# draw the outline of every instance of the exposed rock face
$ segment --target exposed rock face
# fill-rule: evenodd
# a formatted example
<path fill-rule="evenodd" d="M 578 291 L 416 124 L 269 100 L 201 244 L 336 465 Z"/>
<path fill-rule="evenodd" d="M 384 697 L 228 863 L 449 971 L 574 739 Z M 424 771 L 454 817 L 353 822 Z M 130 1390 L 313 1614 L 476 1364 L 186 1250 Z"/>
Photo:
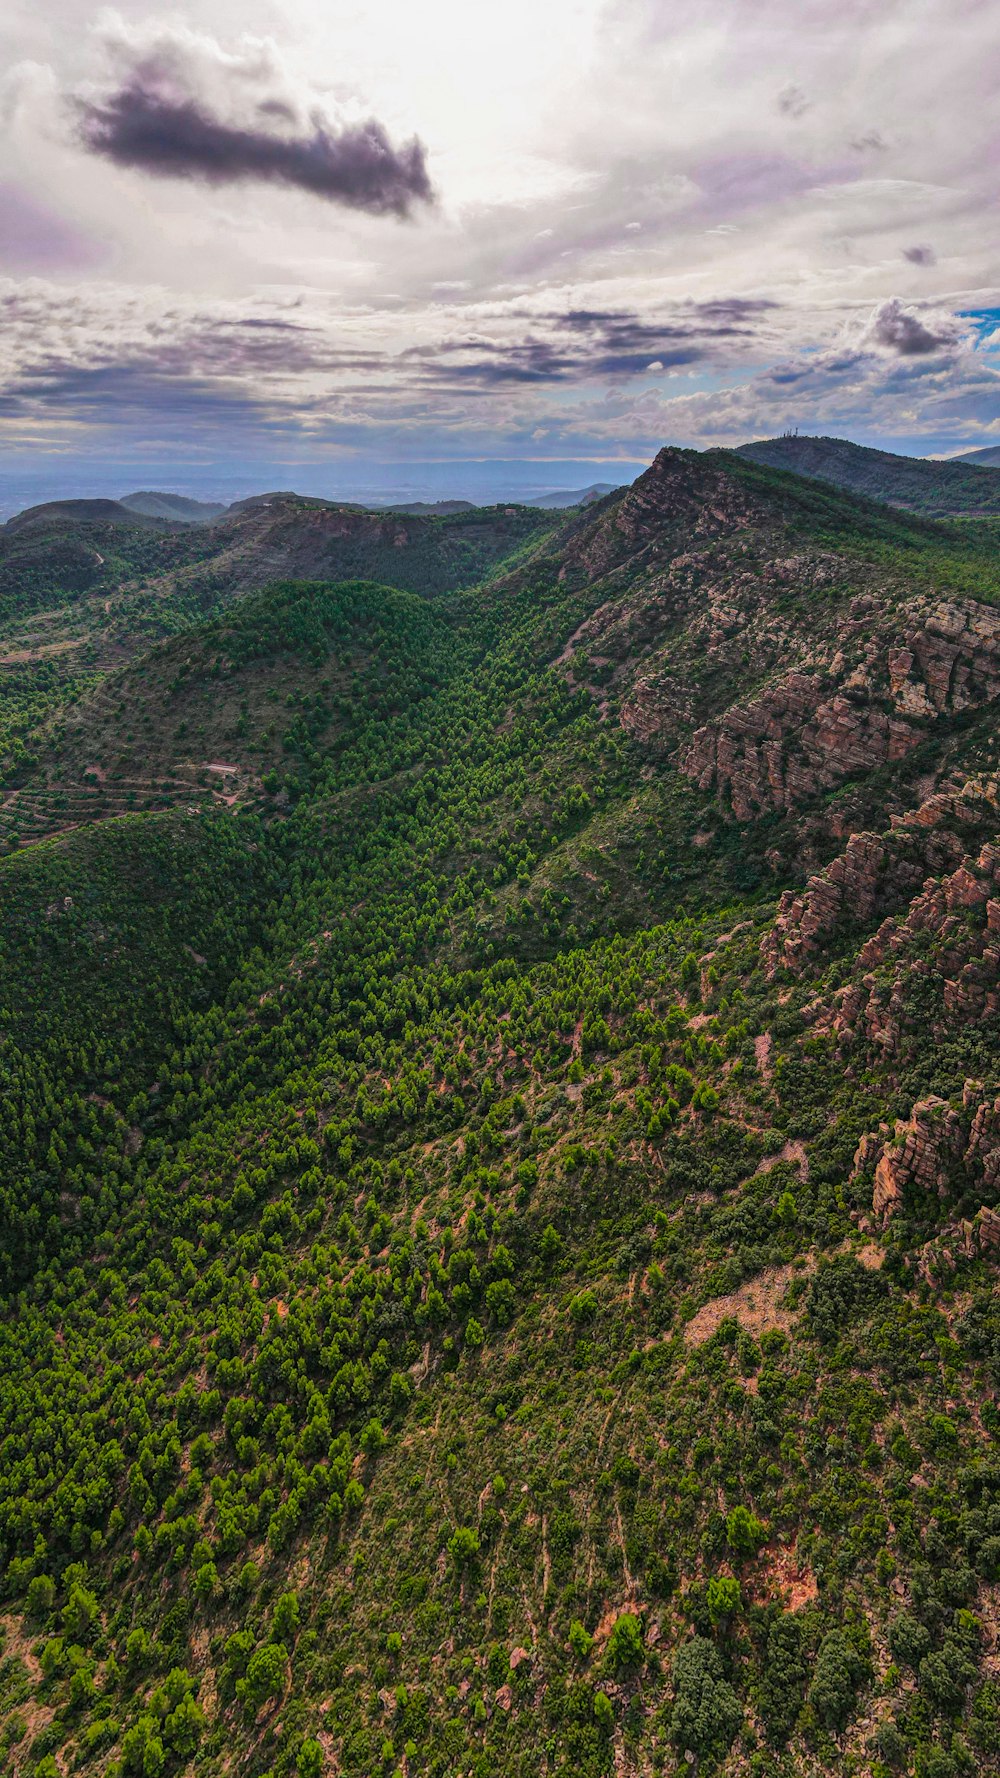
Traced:
<path fill-rule="evenodd" d="M 958 795 L 938 793 L 893 823 L 889 833 L 853 833 L 843 852 L 824 869 L 811 877 L 801 891 L 784 891 L 773 928 L 762 941 L 761 954 L 769 979 L 781 968 L 797 973 L 842 925 L 910 907 L 914 922 L 910 932 L 925 928 L 939 887 L 942 917 L 959 909 L 983 909 L 990 899 L 990 847 L 985 848 L 976 861 L 966 856 L 967 837 L 995 824 L 998 786 L 990 780 L 970 780 Z M 859 965 L 869 971 L 905 942 L 904 929 L 888 918 L 859 952 Z M 936 887 L 933 877 L 947 879 Z"/>
<path fill-rule="evenodd" d="M 918 1274 L 928 1283 L 939 1284 L 954 1270 L 960 1258 L 968 1259 L 1000 1257 L 1000 1211 L 983 1206 L 973 1218 L 948 1225 L 935 1240 L 926 1244 L 921 1251 L 917 1263 Z"/>
<path fill-rule="evenodd" d="M 873 1195 L 873 1211 L 884 1225 L 901 1203 L 907 1188 L 942 1194 L 947 1185 L 951 1169 L 962 1151 L 963 1133 L 960 1119 L 946 1100 L 932 1095 L 914 1105 L 909 1120 L 897 1120 L 893 1138 L 884 1145 L 876 1165 Z"/>
<path fill-rule="evenodd" d="M 707 725 L 696 733 L 681 766 L 702 790 L 715 789 L 727 798 L 735 819 L 746 822 L 772 810 L 783 811 L 794 808 L 848 778 L 904 756 L 921 739 L 917 729 L 866 701 L 851 701 L 825 674 L 796 671 L 789 672 L 748 705 L 732 707 L 718 723 Z"/>
<path fill-rule="evenodd" d="M 944 1197 L 953 1183 L 963 1190 L 974 1183 L 988 1200 L 974 1220 L 980 1250 L 1000 1244 L 1000 1214 L 989 1205 L 1000 1190 L 1000 1097 L 986 1096 L 981 1082 L 965 1081 L 961 1111 L 934 1094 L 914 1104 L 909 1118 L 897 1120 L 891 1134 L 886 1125 L 862 1138 L 855 1153 L 851 1178 L 852 1182 L 874 1164 L 872 1209 L 884 1227 L 909 1196 L 933 1193 Z"/>
<path fill-rule="evenodd" d="M 816 1021 L 819 1028 L 833 1030 L 843 1046 L 861 1037 L 891 1055 L 898 1052 L 905 1013 L 907 988 L 921 978 L 937 977 L 941 982 L 941 1016 L 932 1030 L 942 1035 L 959 1021 L 973 1023 L 1000 1010 L 1000 846 L 988 842 L 975 858 L 968 857 L 949 876 L 929 881 L 911 903 L 904 918 L 888 918 L 859 952 L 859 966 L 867 973 L 835 994 L 831 1009 Z M 929 953 L 919 942 L 922 934 L 930 934 L 934 941 Z M 879 973 L 885 963 L 893 967 Z"/>
<path fill-rule="evenodd" d="M 762 517 L 760 505 L 731 473 L 672 448 L 662 448 L 650 468 L 635 481 L 625 496 L 594 524 L 587 525 L 567 550 L 563 575 L 580 571 L 589 582 L 600 579 L 624 562 L 646 553 L 651 562 L 674 555 L 678 536 L 699 540 L 734 531 Z"/>
<path fill-rule="evenodd" d="M 801 892 L 784 891 L 774 926 L 762 942 L 761 952 L 769 979 L 782 967 L 796 972 L 820 949 L 823 941 L 845 920 L 867 920 L 899 896 L 914 892 L 925 879 L 926 860 L 906 854 L 902 847 L 893 845 L 893 837 L 861 832 L 852 836 L 844 852 L 823 871 L 811 877 Z"/>
<path fill-rule="evenodd" d="M 702 790 L 714 790 L 727 802 L 736 820 L 747 821 L 773 810 L 788 811 L 847 780 L 904 757 L 924 739 L 927 728 L 942 716 L 981 706 L 1000 695 L 1000 614 L 975 602 L 912 604 L 900 612 L 876 600 L 866 612 L 856 600 L 849 616 L 839 627 L 837 652 L 808 671 L 798 666 L 696 732 L 680 765 Z"/>

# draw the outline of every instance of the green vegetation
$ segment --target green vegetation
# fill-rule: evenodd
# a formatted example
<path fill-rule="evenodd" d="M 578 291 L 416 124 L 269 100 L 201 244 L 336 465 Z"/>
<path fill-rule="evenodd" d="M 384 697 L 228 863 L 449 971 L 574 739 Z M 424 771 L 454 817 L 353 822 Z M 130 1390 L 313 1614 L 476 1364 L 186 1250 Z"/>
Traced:
<path fill-rule="evenodd" d="M 896 455 L 833 438 L 795 435 L 755 442 L 739 448 L 739 455 L 756 463 L 827 482 L 853 494 L 935 518 L 964 516 L 980 518 L 1000 516 L 1000 477 L 987 468 L 978 467 L 966 461 L 939 461 Z"/>
<path fill-rule="evenodd" d="M 991 989 L 986 895 L 914 924 L 879 961 L 867 947 L 889 899 L 823 930 L 797 971 L 765 964 L 779 891 L 843 847 L 842 792 L 743 821 L 678 764 L 691 734 L 843 625 L 859 598 L 916 599 L 922 551 L 992 573 L 976 537 L 879 511 L 737 459 L 681 453 L 662 461 L 628 504 L 522 536 L 503 573 L 440 590 L 313 574 L 249 590 L 54 700 L 9 751 L 7 852 L 0 858 L 1 1257 L 0 1376 L 0 1744 L 12 1775 L 212 1773 L 523 1778 L 542 1772 L 951 1773 L 999 1769 L 1000 1717 L 993 1644 L 1000 1563 L 1000 1330 L 994 1254 L 948 1232 L 997 1199 L 989 1148 L 963 1173 L 973 1114 L 965 1082 L 998 1092 L 996 996 L 972 1018 L 955 999 L 961 944 L 980 944 L 968 992 Z M 911 1180 L 887 1224 L 873 1216 L 870 1137 L 933 1092 L 958 1128 L 930 1191 Z M 916 768 L 892 759 L 849 788 L 884 820 L 993 739 L 989 705 L 976 721 L 945 711 Z M 718 590 L 762 609 L 761 640 L 716 653 L 703 614 Z M 967 832 L 957 817 L 891 905 L 902 917 L 927 876 L 954 870 Z M 886 1015 L 838 1034 L 833 1015 L 869 992 Z M 232 798 L 201 776 L 213 763 L 237 768 Z M 38 826 L 11 839 L 10 824 L 34 796 Z M 930 1250 L 948 1238 L 953 1269 L 934 1272 Z M 315 506 L 280 518 L 310 536 Z"/>

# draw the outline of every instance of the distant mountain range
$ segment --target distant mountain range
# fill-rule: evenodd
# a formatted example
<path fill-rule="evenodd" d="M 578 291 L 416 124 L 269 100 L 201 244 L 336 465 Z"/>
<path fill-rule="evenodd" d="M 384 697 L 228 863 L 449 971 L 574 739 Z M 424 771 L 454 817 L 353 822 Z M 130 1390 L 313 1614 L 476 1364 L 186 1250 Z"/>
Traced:
<path fill-rule="evenodd" d="M 91 523 L 112 521 L 122 523 L 157 521 L 172 525 L 204 525 L 254 507 L 293 500 L 314 508 L 438 518 L 518 506 L 554 511 L 589 505 L 614 491 L 613 483 L 595 483 L 582 490 L 563 490 L 519 500 L 507 500 L 480 507 L 468 500 L 456 499 L 427 502 L 418 501 L 390 504 L 351 502 L 299 495 L 289 490 L 270 491 L 246 497 L 229 504 L 201 501 L 184 495 L 154 490 L 141 491 L 115 499 L 99 498 L 74 498 L 28 507 L 7 522 L 15 526 L 58 520 Z"/>
<path fill-rule="evenodd" d="M 950 461 L 990 467 L 1000 467 L 1000 444 L 964 453 Z"/>
<path fill-rule="evenodd" d="M 833 484 L 843 490 L 930 517 L 986 517 L 1000 514 L 1000 479 L 983 473 L 993 452 L 975 453 L 976 465 L 966 460 L 935 461 L 892 454 L 835 438 L 788 435 L 742 445 L 737 454 L 755 462 Z"/>

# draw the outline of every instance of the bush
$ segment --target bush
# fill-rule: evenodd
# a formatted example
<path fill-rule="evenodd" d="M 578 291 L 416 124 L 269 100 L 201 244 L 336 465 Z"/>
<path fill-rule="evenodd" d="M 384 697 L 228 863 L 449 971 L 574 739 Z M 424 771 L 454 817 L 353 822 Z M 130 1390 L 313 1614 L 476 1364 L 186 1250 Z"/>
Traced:
<path fill-rule="evenodd" d="M 828 1728 L 838 1732 L 843 1729 L 852 1713 L 858 1684 L 863 1674 L 864 1664 L 855 1646 L 842 1631 L 835 1630 L 828 1633 L 821 1642 L 812 1681 L 808 1691 L 808 1699 L 820 1721 Z"/>
<path fill-rule="evenodd" d="M 1000 1681 L 990 1678 L 980 1688 L 973 1703 L 971 1719 L 971 1736 L 974 1744 L 983 1754 L 1000 1755 Z"/>
<path fill-rule="evenodd" d="M 619 1670 L 638 1665 L 645 1659 L 645 1652 L 639 1618 L 634 1613 L 624 1613 L 618 1617 L 611 1631 L 607 1647 L 607 1657 L 612 1666 Z"/>
<path fill-rule="evenodd" d="M 901 1612 L 891 1621 L 888 1630 L 889 1647 L 894 1661 L 916 1670 L 930 1648 L 930 1635 L 925 1626 L 909 1613 Z"/>
<path fill-rule="evenodd" d="M 25 1607 L 27 1615 L 36 1619 L 42 1619 L 48 1616 L 52 1609 L 55 1597 L 55 1583 L 48 1575 L 35 1575 L 29 1583 L 26 1596 Z"/>
<path fill-rule="evenodd" d="M 707 1587 L 707 1604 L 712 1623 L 718 1623 L 720 1619 L 730 1616 L 741 1608 L 741 1591 L 739 1583 L 735 1578 L 728 1576 L 720 1576 L 709 1579 Z"/>
<path fill-rule="evenodd" d="M 478 1534 L 470 1527 L 459 1527 L 448 1540 L 447 1549 L 456 1569 L 460 1572 L 470 1566 L 478 1557 L 480 1550 L 480 1540 Z"/>
<path fill-rule="evenodd" d="M 596 1721 L 605 1734 L 609 1735 L 613 1732 L 614 1724 L 614 1710 L 611 1700 L 605 1692 L 599 1691 L 594 1695 L 593 1713 Z"/>
<path fill-rule="evenodd" d="M 300 1748 L 297 1762 L 299 1778 L 320 1778 L 324 1764 L 323 1748 L 317 1739 L 311 1737 L 304 1740 Z"/>
<path fill-rule="evenodd" d="M 766 1526 L 746 1507 L 741 1505 L 734 1508 L 728 1515 L 726 1521 L 726 1539 L 729 1549 L 737 1556 L 747 1557 L 755 1553 L 767 1538 Z"/>
<path fill-rule="evenodd" d="M 486 1307 L 500 1328 L 509 1326 L 513 1319 L 516 1305 L 516 1294 L 513 1286 L 508 1279 L 497 1279 L 488 1285 L 485 1294 Z"/>
<path fill-rule="evenodd" d="M 293 1590 L 280 1595 L 275 1605 L 272 1622 L 270 1640 L 276 1643 L 281 1643 L 292 1637 L 299 1626 L 300 1618 L 300 1608 L 298 1596 Z"/>
<path fill-rule="evenodd" d="M 249 1659 L 245 1677 L 238 1688 L 239 1695 L 252 1709 L 257 1709 L 269 1699 L 280 1696 L 284 1689 L 288 1664 L 288 1652 L 284 1645 L 276 1642 L 266 1644 L 256 1649 Z"/>
<path fill-rule="evenodd" d="M 725 1677 L 721 1656 L 713 1642 L 696 1635 L 678 1650 L 672 1665 L 674 1700 L 671 1718 L 671 1737 L 680 1751 L 723 1757 L 743 1725 L 743 1711 L 738 1697 Z"/>

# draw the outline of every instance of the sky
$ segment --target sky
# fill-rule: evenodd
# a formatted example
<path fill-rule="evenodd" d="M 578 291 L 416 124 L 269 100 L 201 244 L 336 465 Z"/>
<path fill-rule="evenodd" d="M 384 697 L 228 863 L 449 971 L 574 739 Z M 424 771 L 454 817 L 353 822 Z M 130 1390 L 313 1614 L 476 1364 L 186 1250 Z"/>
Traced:
<path fill-rule="evenodd" d="M 993 0 L 509 0 L 497 11 L 461 0 L 203 0 L 188 12 L 139 0 L 108 10 L 75 0 L 6 0 L 0 33 L 0 484 L 106 488 L 122 480 L 211 492 L 279 484 L 314 492 L 509 493 L 630 479 L 663 443 L 709 448 L 798 428 L 928 456 L 1000 443 L 1000 35 Z"/>

